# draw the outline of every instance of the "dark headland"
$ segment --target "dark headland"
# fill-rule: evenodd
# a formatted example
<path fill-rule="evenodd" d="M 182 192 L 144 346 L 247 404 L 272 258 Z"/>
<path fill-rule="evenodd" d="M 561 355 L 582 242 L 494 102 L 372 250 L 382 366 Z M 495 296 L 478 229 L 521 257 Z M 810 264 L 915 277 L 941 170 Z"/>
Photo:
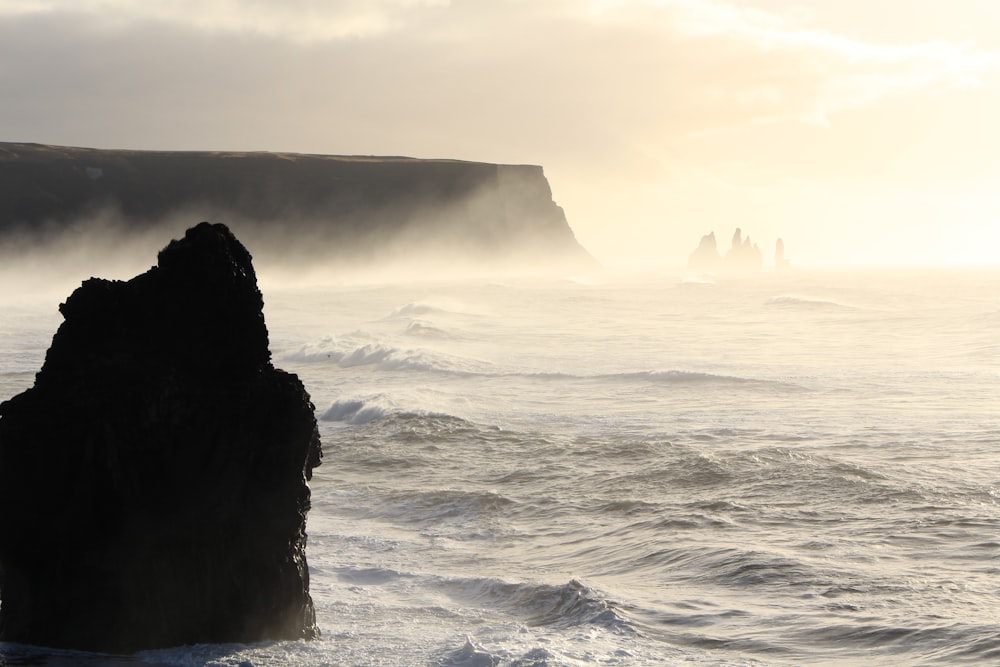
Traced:
<path fill-rule="evenodd" d="M 558 263 L 581 267 L 595 265 L 591 256 L 578 244 L 540 166 L 495 164 L 443 159 L 293 154 L 289 153 L 107 150 L 20 143 L 0 143 L 0 248 L 12 239 L 42 243 L 70 233 L 85 237 L 93 221 L 127 234 L 152 230 L 176 234 L 196 219 L 224 223 L 266 261 L 285 256 L 346 264 L 439 256 L 498 266 L 525 262 Z"/>

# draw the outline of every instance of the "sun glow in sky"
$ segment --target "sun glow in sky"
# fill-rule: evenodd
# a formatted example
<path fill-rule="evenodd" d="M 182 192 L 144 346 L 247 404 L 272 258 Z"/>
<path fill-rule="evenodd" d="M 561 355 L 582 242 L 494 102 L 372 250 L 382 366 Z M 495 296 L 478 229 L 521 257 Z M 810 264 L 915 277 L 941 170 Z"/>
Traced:
<path fill-rule="evenodd" d="M 542 165 L 578 239 L 601 261 L 614 267 L 682 266 L 702 235 L 714 230 L 725 250 L 734 227 L 742 227 L 770 258 L 779 236 L 793 264 L 1000 264 L 1000 2 L 981 0 L 284 0 L 0 0 L 0 140 L 111 148 L 296 151 L 309 153 L 406 155 Z"/>

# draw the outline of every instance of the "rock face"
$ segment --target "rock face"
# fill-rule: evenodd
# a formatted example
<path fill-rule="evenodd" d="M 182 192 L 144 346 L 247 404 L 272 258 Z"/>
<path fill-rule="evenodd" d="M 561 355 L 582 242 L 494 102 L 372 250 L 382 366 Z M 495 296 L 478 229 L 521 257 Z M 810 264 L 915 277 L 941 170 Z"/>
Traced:
<path fill-rule="evenodd" d="M 224 222 L 242 238 L 254 238 L 266 259 L 295 252 L 299 258 L 307 252 L 322 260 L 384 259 L 391 256 L 411 257 L 444 251 L 451 262 L 460 257 L 500 264 L 532 258 L 550 262 L 560 258 L 586 266 L 594 263 L 589 254 L 578 244 L 561 208 L 554 203 L 551 190 L 541 167 L 407 158 L 287 154 L 100 150 L 0 142 L 0 246 L 5 236 L 51 237 L 80 227 L 82 220 L 109 219 L 129 230 L 147 230 L 172 219 L 210 219 Z"/>
<path fill-rule="evenodd" d="M 305 555 L 305 520 L 310 498 L 307 482 L 321 455 L 313 406 L 298 377 L 272 367 L 260 293 L 249 253 L 225 226 L 200 223 L 160 252 L 157 266 L 126 282 L 88 279 L 59 307 L 64 317 L 33 387 L 0 406 L 0 640 L 116 653 L 191 643 L 310 638 L 317 634 Z"/>

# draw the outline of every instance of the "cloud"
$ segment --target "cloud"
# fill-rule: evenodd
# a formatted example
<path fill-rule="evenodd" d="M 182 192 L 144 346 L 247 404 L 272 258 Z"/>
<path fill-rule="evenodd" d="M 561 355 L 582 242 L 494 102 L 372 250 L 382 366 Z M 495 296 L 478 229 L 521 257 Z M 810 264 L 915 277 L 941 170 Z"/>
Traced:
<path fill-rule="evenodd" d="M 248 33 L 306 43 L 333 39 L 366 37 L 394 31 L 404 26 L 407 13 L 423 8 L 446 6 L 448 0 L 341 0 L 334 2 L 326 0 L 285 0 L 278 2 L 263 0 L 107 0 L 4 0 L 0 5 L 0 15 L 56 14 L 65 12 L 91 16 L 112 25 L 126 26 L 132 24 L 152 21 L 212 32 Z"/>
<path fill-rule="evenodd" d="M 676 88 L 689 96 L 684 129 L 713 130 L 739 123 L 800 122 L 829 125 L 831 114 L 872 105 L 887 97 L 980 84 L 984 77 L 993 75 L 1000 66 L 1000 55 L 967 45 L 939 41 L 914 44 L 883 44 L 867 42 L 821 30 L 804 28 L 789 17 L 712 0 L 640 0 L 604 4 L 608 6 L 602 16 L 624 24 L 631 20 L 633 29 L 653 25 L 681 56 L 685 65 L 667 70 L 680 73 Z"/>
<path fill-rule="evenodd" d="M 730 215 L 750 207 L 779 216 L 771 197 L 786 196 L 789 179 L 877 178 L 914 145 L 953 130 L 921 156 L 927 163 L 982 164 L 961 154 L 974 136 L 957 103 L 949 107 L 940 100 L 978 90 L 977 107 L 996 111 L 998 54 L 971 44 L 945 40 L 890 44 L 834 32 L 755 3 L 711 0 L 315 0 L 0 0 L 0 123 L 6 138 L 88 146 L 390 154 L 543 164 L 583 241 L 594 244 L 609 216 L 658 221 L 684 213 L 699 230 L 678 229 L 685 239 L 704 233 L 702 217 Z M 679 203 L 675 190 L 697 193 Z M 896 11 L 909 12 L 909 3 L 899 0 Z M 950 162 L 932 154 L 950 150 Z"/>
<path fill-rule="evenodd" d="M 31 80 L 58 82 L 64 77 L 51 55 L 77 43 L 82 63 L 68 65 L 76 81 L 91 79 L 94 88 L 122 96 L 149 92 L 144 84 L 115 85 L 136 78 L 136 66 L 148 67 L 148 80 L 162 90 L 198 88 L 194 80 L 226 77 L 229 90 L 216 89 L 214 96 L 241 99 L 270 90 L 289 92 L 305 79 L 314 83 L 294 92 L 305 105 L 355 105 L 362 116 L 406 122 L 407 118 L 384 113 L 391 108 L 420 122 L 456 115 L 445 122 L 454 129 L 474 131 L 476 123 L 464 122 L 469 113 L 496 127 L 516 123 L 530 136 L 548 137 L 554 123 L 567 129 L 551 138 L 609 144 L 639 132 L 653 140 L 756 123 L 797 122 L 828 125 L 836 113 L 877 103 L 888 97 L 978 84 L 1000 66 L 998 55 L 946 42 L 906 45 L 871 44 L 800 26 L 788 17 L 716 0 L 477 1 L 473 0 L 291 0 L 281 3 L 253 0 L 0 0 L 0 30 L 15 42 L 2 48 Z M 244 74 L 234 73 L 231 53 L 247 58 Z M 187 45 L 200 54 L 200 66 L 190 67 Z"/>

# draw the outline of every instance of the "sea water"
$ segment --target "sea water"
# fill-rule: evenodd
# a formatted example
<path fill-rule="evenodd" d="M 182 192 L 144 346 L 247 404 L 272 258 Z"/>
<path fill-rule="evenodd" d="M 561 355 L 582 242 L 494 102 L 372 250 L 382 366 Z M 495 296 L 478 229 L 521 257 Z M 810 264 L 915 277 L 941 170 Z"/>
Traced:
<path fill-rule="evenodd" d="M 321 640 L 179 647 L 119 658 L 0 644 L 0 664 L 557 666 L 600 665 L 938 665 L 1000 664 L 1000 271 L 793 272 L 736 276 L 604 275 L 558 280 L 517 279 L 285 288 L 262 279 L 274 363 L 301 376 L 316 405 L 325 459 L 313 478 L 308 554 Z M 4 306 L 0 323 L 0 400 L 29 387 L 60 319 L 54 302 L 23 300 Z"/>

